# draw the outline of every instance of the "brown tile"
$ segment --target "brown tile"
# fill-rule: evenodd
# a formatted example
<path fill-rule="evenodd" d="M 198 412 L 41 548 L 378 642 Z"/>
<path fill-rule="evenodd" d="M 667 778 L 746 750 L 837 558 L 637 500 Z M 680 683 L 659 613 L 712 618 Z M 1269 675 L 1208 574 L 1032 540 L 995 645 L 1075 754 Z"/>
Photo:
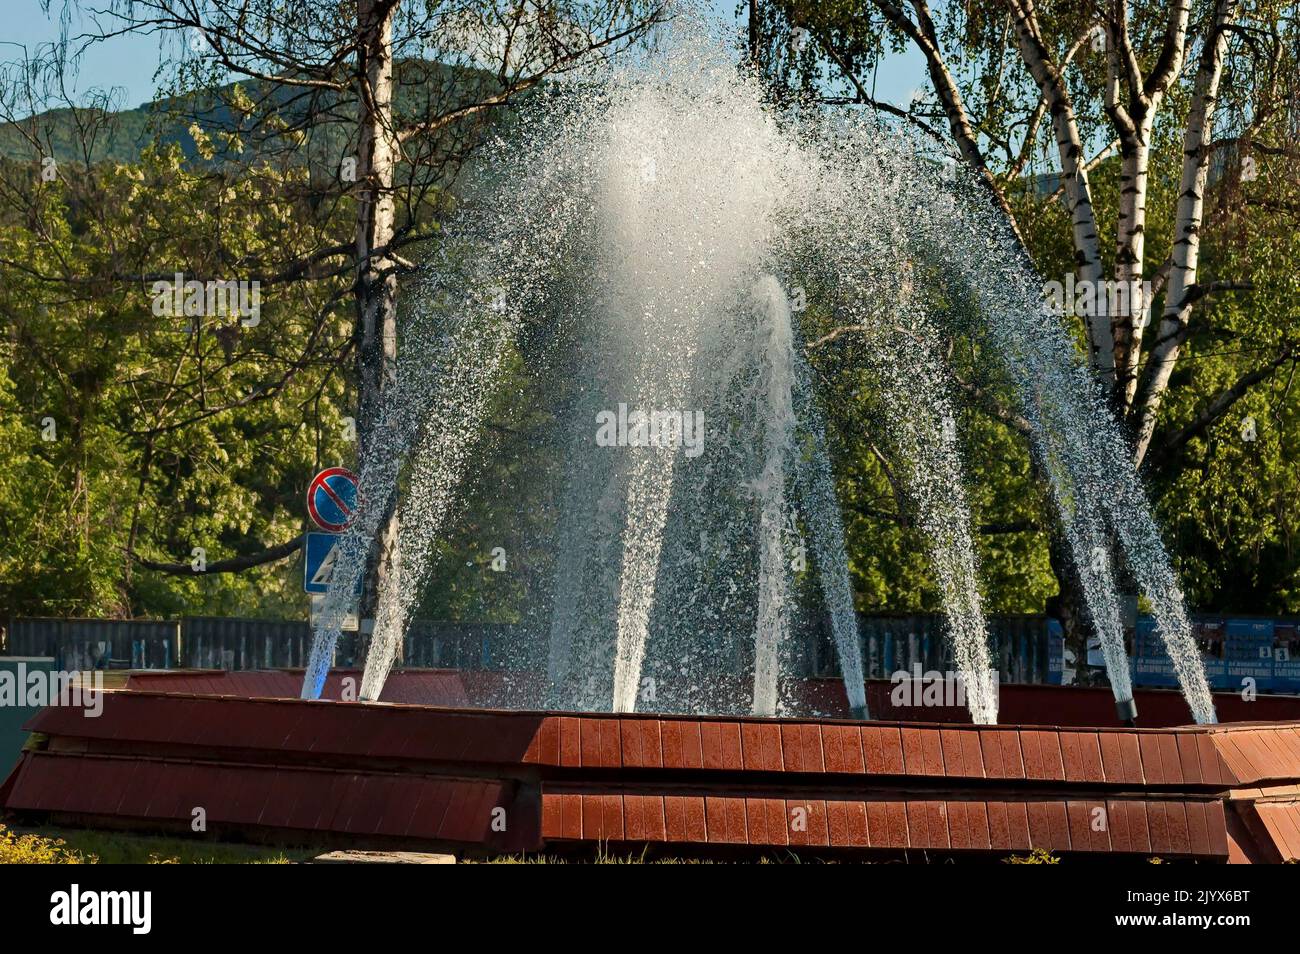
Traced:
<path fill-rule="evenodd" d="M 864 726 L 859 729 L 860 738 L 864 759 L 864 766 L 866 774 L 886 774 L 884 770 L 885 765 L 883 747 L 884 729 Z M 898 738 L 898 729 L 893 729 L 894 737 Z"/>
<path fill-rule="evenodd" d="M 558 795 L 561 800 L 562 825 L 563 837 L 567 839 L 581 839 L 583 835 L 583 801 L 582 796 L 574 794 Z"/>
<path fill-rule="evenodd" d="M 1151 821 L 1148 811 L 1148 802 L 1138 799 L 1126 801 L 1131 847 L 1133 851 L 1149 856 L 1153 850 L 1153 845 L 1151 827 Z"/>
<path fill-rule="evenodd" d="M 1109 852 L 1111 848 L 1111 821 L 1109 815 L 1109 808 L 1104 801 L 1096 800 L 1088 800 L 1083 803 L 1087 812 L 1088 828 L 1091 840 L 1091 850 L 1099 852 Z"/>
<path fill-rule="evenodd" d="M 912 799 L 903 803 L 906 815 L 908 845 L 913 848 L 927 849 L 931 847 L 931 842 L 929 834 L 929 817 L 924 808 L 923 801 Z"/>
<path fill-rule="evenodd" d="M 700 723 L 695 721 L 661 721 L 664 769 L 698 769 L 703 767 L 702 749 L 700 731 Z"/>
<path fill-rule="evenodd" d="M 835 844 L 842 844 L 849 847 L 858 847 L 865 848 L 870 846 L 866 808 L 862 801 L 852 800 L 839 803 L 843 805 L 846 818 L 847 827 L 844 841 Z M 830 802 L 828 802 L 828 819 L 830 811 Z"/>
<path fill-rule="evenodd" d="M 786 814 L 789 821 L 789 844 L 793 846 L 800 845 L 823 846 L 828 844 L 828 833 L 825 801 L 816 799 L 786 800 Z"/>
<path fill-rule="evenodd" d="M 1017 779 L 1027 778 L 1023 752 L 1022 751 L 1019 731 L 1013 729 L 999 732 L 1002 749 L 1002 765 L 1006 778 Z"/>
<path fill-rule="evenodd" d="M 901 739 L 901 730 L 897 727 L 862 727 L 862 737 L 867 773 L 883 775 L 904 775 L 906 768 Z"/>
<path fill-rule="evenodd" d="M 719 723 L 722 763 L 725 770 L 735 772 L 741 771 L 743 767 L 743 761 L 740 725 L 734 722 Z"/>
<path fill-rule="evenodd" d="M 802 763 L 804 771 L 819 772 L 826 772 L 825 761 L 822 739 L 821 726 L 816 723 L 804 723 L 800 729 L 800 735 L 802 746 Z"/>
<path fill-rule="evenodd" d="M 1011 848 L 1015 850 L 1027 850 L 1035 846 L 1031 840 L 1029 820 L 1028 805 L 1023 802 L 1005 802 L 1008 831 L 1008 841 Z"/>
<path fill-rule="evenodd" d="M 644 796 L 643 807 L 644 811 L 643 815 L 647 840 L 659 842 L 665 841 L 667 837 L 664 810 L 664 801 L 662 796 Z"/>
<path fill-rule="evenodd" d="M 1116 733 L 1119 740 L 1125 782 L 1136 783 L 1142 783 L 1146 781 L 1137 733 L 1130 732 Z"/>
<path fill-rule="evenodd" d="M 1045 777 L 1052 780 L 1061 781 L 1065 779 L 1063 760 L 1060 742 L 1061 733 L 1057 730 L 1045 730 L 1038 733 Z"/>
<path fill-rule="evenodd" d="M 739 836 L 744 842 L 748 843 L 747 815 L 744 797 L 728 797 L 725 808 L 728 818 L 728 831 L 733 836 Z"/>
<path fill-rule="evenodd" d="M 924 770 L 927 775 L 940 776 L 944 775 L 944 764 L 940 741 L 940 730 L 926 727 L 922 729 L 922 749 L 924 761 Z"/>
<path fill-rule="evenodd" d="M 1003 765 L 1003 754 L 1000 736 L 1003 732 L 993 729 L 981 730 L 977 735 L 979 741 L 986 777 L 991 778 L 1004 778 L 1011 777 Z"/>
<path fill-rule="evenodd" d="M 971 777 L 984 778 L 985 774 L 980 741 L 981 731 L 973 730 L 961 730 L 960 734 L 966 767 Z"/>
<path fill-rule="evenodd" d="M 723 755 L 721 727 L 719 723 L 708 721 L 698 722 L 700 737 L 703 768 L 711 770 L 719 770 L 725 768 Z"/>
<path fill-rule="evenodd" d="M 563 818 L 561 807 L 563 795 L 543 795 L 542 802 L 542 838 L 547 839 L 563 838 Z"/>
<path fill-rule="evenodd" d="M 1177 733 L 1174 737 L 1176 743 L 1181 775 L 1184 783 L 1194 785 L 1202 784 L 1203 778 L 1200 770 L 1197 737 L 1196 733 Z"/>
<path fill-rule="evenodd" d="M 806 800 L 784 800 L 785 810 L 784 817 L 787 833 L 789 846 L 806 846 L 808 842 L 808 823 L 810 812 L 810 808 Z"/>
<path fill-rule="evenodd" d="M 1276 730 L 1278 735 L 1284 737 L 1289 747 L 1291 764 L 1295 774 L 1300 775 L 1300 728 L 1292 727 L 1293 728 L 1280 729 Z"/>
<path fill-rule="evenodd" d="M 664 796 L 664 805 L 666 838 L 670 842 L 681 843 L 687 841 L 687 814 L 683 797 Z"/>
<path fill-rule="evenodd" d="M 704 798 L 696 796 L 664 796 L 665 817 L 668 836 L 668 841 L 682 843 L 707 843 Z"/>
<path fill-rule="evenodd" d="M 632 718 L 618 719 L 622 751 L 622 760 L 625 767 L 639 767 L 644 764 L 642 754 L 641 720 Z"/>
<path fill-rule="evenodd" d="M 808 802 L 810 809 L 808 831 L 809 840 L 808 844 L 816 846 L 829 846 L 829 836 L 826 803 L 820 799 L 813 799 Z"/>
<path fill-rule="evenodd" d="M 600 719 L 599 726 L 601 745 L 601 763 L 603 767 L 612 768 L 622 768 L 622 758 L 621 743 L 618 719 Z"/>
<path fill-rule="evenodd" d="M 1291 731 L 1286 729 L 1271 728 L 1265 732 L 1261 733 L 1265 738 L 1267 744 L 1275 756 L 1278 768 L 1283 770 L 1282 774 L 1288 777 L 1295 774 L 1294 769 L 1300 765 L 1300 750 L 1294 749 L 1291 743 Z"/>
<path fill-rule="evenodd" d="M 929 830 L 933 848 L 937 850 L 944 850 L 951 848 L 951 842 L 948 824 L 947 805 L 945 801 L 926 801 L 925 805 L 929 823 Z"/>
<path fill-rule="evenodd" d="M 1055 837 L 1052 829 L 1052 821 L 1048 812 L 1048 804 L 1043 801 L 1032 801 L 1025 804 L 1027 812 L 1031 847 L 1052 850 L 1055 841 Z"/>
<path fill-rule="evenodd" d="M 583 839 L 599 839 L 608 840 L 604 827 L 604 808 L 601 796 L 590 794 L 578 795 L 581 805 Z"/>
<path fill-rule="evenodd" d="M 1251 736 L 1257 756 L 1256 765 L 1260 780 L 1286 777 L 1285 765 L 1289 760 L 1287 755 L 1276 742 L 1277 735 L 1274 730 L 1260 728 L 1251 731 Z"/>
<path fill-rule="evenodd" d="M 789 844 L 789 819 L 785 811 L 785 800 L 772 798 L 773 799 L 763 799 L 764 809 L 766 813 L 766 830 L 771 844 L 782 846 Z"/>
<path fill-rule="evenodd" d="M 778 832 L 770 832 L 768 826 L 768 816 L 767 799 L 757 798 L 745 798 L 747 836 L 749 843 L 755 845 L 763 845 L 784 844 L 784 830 L 782 826 Z"/>
<path fill-rule="evenodd" d="M 1213 854 L 1210 838 L 1208 817 L 1205 802 L 1196 800 L 1188 800 L 1184 805 L 1187 822 L 1187 829 L 1191 852 L 1199 856 L 1208 856 Z"/>
<path fill-rule="evenodd" d="M 623 795 L 623 819 L 625 838 L 630 841 L 644 841 L 646 826 L 644 816 L 644 804 L 642 800 L 647 796 Z"/>
<path fill-rule="evenodd" d="M 905 803 L 897 801 L 868 802 L 868 825 L 873 848 L 889 848 L 904 849 L 909 846 L 907 816 Z"/>
<path fill-rule="evenodd" d="M 1137 734 L 1140 751 L 1142 768 L 1145 781 L 1149 785 L 1156 785 L 1167 784 L 1168 776 L 1164 769 L 1159 739 L 1159 735 L 1153 732 L 1144 732 Z"/>
<path fill-rule="evenodd" d="M 1089 800 L 1071 800 L 1066 803 L 1066 808 L 1069 825 L 1069 837 L 1072 850 L 1104 852 L 1109 850 L 1109 811 L 1105 803 Z"/>
<path fill-rule="evenodd" d="M 861 739 L 861 732 L 857 726 L 828 724 L 821 727 L 822 738 L 826 761 L 826 771 L 830 773 L 843 773 L 860 774 L 864 772 L 864 762 Z"/>
<path fill-rule="evenodd" d="M 945 727 L 939 730 L 941 757 L 944 775 L 955 777 L 967 777 L 969 773 L 965 770 L 965 754 L 961 745 L 960 734 L 958 730 Z"/>
<path fill-rule="evenodd" d="M 800 725 L 796 723 L 784 723 L 780 725 L 783 763 L 786 771 L 801 772 L 810 770 L 804 766 L 804 752 L 800 730 Z"/>
<path fill-rule="evenodd" d="M 1182 800 L 1170 800 L 1165 802 L 1165 817 L 1170 848 L 1168 849 L 1174 854 L 1185 855 L 1191 852 L 1191 843 L 1186 809 Z"/>
<path fill-rule="evenodd" d="M 1300 727 L 1291 726 L 1293 727 L 1277 730 L 1281 733 L 1284 733 L 1290 742 L 1292 752 L 1299 765 L 1300 763 Z"/>
<path fill-rule="evenodd" d="M 1244 733 L 1236 731 L 1218 731 L 1211 735 L 1231 779 L 1239 785 L 1252 783 L 1258 780 L 1249 747 L 1244 744 Z"/>
<path fill-rule="evenodd" d="M 661 720 L 660 725 L 661 752 L 663 767 L 668 769 L 681 767 L 683 746 L 682 739 L 682 723 L 670 720 Z"/>
<path fill-rule="evenodd" d="M 559 717 L 545 717 L 540 720 L 536 733 L 525 757 L 525 761 L 550 766 L 559 765 L 560 746 L 559 731 Z"/>
<path fill-rule="evenodd" d="M 1300 769 L 1300 752 L 1292 750 L 1291 740 L 1292 730 L 1274 728 L 1260 733 L 1263 742 L 1272 753 L 1273 757 L 1268 777 L 1275 779 L 1283 779 L 1295 777 Z"/>
<path fill-rule="evenodd" d="M 1295 803 L 1275 802 L 1255 802 L 1254 808 L 1259 819 L 1283 861 L 1294 861 L 1300 858 L 1300 811 Z"/>
<path fill-rule="evenodd" d="M 1074 734 L 1079 743 L 1080 755 L 1080 769 L 1087 781 L 1100 783 L 1107 779 L 1103 767 L 1098 735 L 1096 732 L 1080 732 Z"/>
<path fill-rule="evenodd" d="M 1131 780 L 1124 769 L 1120 742 L 1121 734 L 1113 732 L 1098 732 L 1098 737 L 1104 777 L 1109 784 Z"/>
<path fill-rule="evenodd" d="M 779 771 L 783 770 L 780 728 L 779 724 L 767 722 L 747 722 L 741 724 L 742 757 L 746 771 Z"/>
<path fill-rule="evenodd" d="M 642 720 L 641 730 L 643 767 L 658 768 L 663 766 L 661 742 L 661 724 L 659 720 L 653 719 Z"/>
<path fill-rule="evenodd" d="M 1106 822 L 1110 839 L 1112 850 L 1118 852 L 1129 852 L 1134 850 L 1129 824 L 1127 806 L 1125 802 L 1117 800 L 1109 800 L 1106 804 Z"/>
<path fill-rule="evenodd" d="M 603 766 L 602 755 L 602 734 L 600 724 L 601 720 L 593 718 L 582 718 L 580 722 L 581 762 L 582 767 L 599 767 Z"/>
<path fill-rule="evenodd" d="M 1069 851 L 1072 847 L 1072 843 L 1067 815 L 1065 801 L 1053 799 L 1047 802 L 1047 813 L 1050 827 L 1053 851 Z"/>
<path fill-rule="evenodd" d="M 1284 861 L 1295 861 L 1300 860 L 1300 807 L 1293 803 L 1273 803 L 1268 805 L 1268 810 L 1272 812 L 1278 822 L 1278 830 L 1287 830 L 1286 839 L 1287 848 L 1284 854 Z"/>
<path fill-rule="evenodd" d="M 909 842 L 911 847 L 931 850 L 950 847 L 946 821 L 946 813 L 940 812 L 936 807 L 943 804 L 929 800 L 913 799 L 906 802 L 906 807 L 909 830 Z"/>
<path fill-rule="evenodd" d="M 1165 732 L 1158 735 L 1158 745 L 1166 784 L 1182 784 L 1185 780 L 1182 774 L 1182 767 L 1177 742 L 1176 734 L 1172 732 Z"/>
<path fill-rule="evenodd" d="M 1060 746 L 1065 772 L 1066 781 L 1087 781 L 1087 775 L 1083 767 L 1081 749 L 1078 733 L 1068 732 L 1061 732 L 1060 737 Z"/>
<path fill-rule="evenodd" d="M 1084 851 L 1091 850 L 1092 842 L 1090 827 L 1091 819 L 1089 815 L 1087 806 L 1084 802 L 1076 800 L 1069 800 L 1065 804 L 1069 837 L 1070 843 L 1075 850 Z"/>
<path fill-rule="evenodd" d="M 1226 819 L 1224 802 L 1216 799 L 1205 803 L 1205 809 L 1206 819 L 1209 835 L 1210 850 L 1214 855 L 1226 857 L 1229 851 L 1226 827 Z"/>
<path fill-rule="evenodd" d="M 1012 843 L 1006 803 L 999 801 L 985 803 L 986 815 L 988 820 L 990 844 L 994 850 L 1010 848 Z"/>
<path fill-rule="evenodd" d="M 970 824 L 968 820 L 967 803 L 959 801 L 946 801 L 945 807 L 950 844 L 952 849 L 957 850 L 968 849 L 971 845 Z"/>
<path fill-rule="evenodd" d="M 603 824 L 610 840 L 624 840 L 625 836 L 623 795 L 601 795 L 603 811 Z"/>
<path fill-rule="evenodd" d="M 1025 779 L 1042 779 L 1046 777 L 1039 737 L 1041 733 L 1033 730 L 1020 730 L 1019 734 L 1025 775 Z M 1034 847 L 1038 847 L 1037 842 Z"/>
<path fill-rule="evenodd" d="M 923 730 L 913 726 L 905 726 L 900 729 L 901 734 L 904 769 L 907 775 L 920 775 L 931 774 L 927 771 L 923 742 Z"/>
<path fill-rule="evenodd" d="M 573 717 L 559 717 L 560 745 L 560 765 L 566 767 L 577 767 L 582 764 L 580 738 L 580 720 Z"/>
<path fill-rule="evenodd" d="M 744 799 L 723 797 L 705 797 L 705 805 L 707 834 L 709 843 L 748 843 L 744 812 Z"/>
<path fill-rule="evenodd" d="M 848 839 L 848 826 L 847 803 L 842 801 L 828 799 L 825 803 L 828 838 L 828 843 L 832 846 L 841 846 L 846 844 Z"/>
<path fill-rule="evenodd" d="M 885 802 L 877 801 L 867 801 L 865 805 L 867 817 L 868 831 L 871 847 L 876 848 L 886 847 L 895 848 L 904 846 L 893 844 L 890 840 L 887 806 Z"/>
<path fill-rule="evenodd" d="M 982 801 L 970 801 L 966 803 L 967 821 L 967 830 L 970 840 L 969 847 L 975 850 L 987 850 L 991 848 L 992 842 L 991 829 L 987 804 Z"/>
<path fill-rule="evenodd" d="M 1149 800 L 1145 804 L 1152 852 L 1159 855 L 1169 852 L 1171 843 L 1169 824 L 1166 815 L 1166 806 L 1164 802 L 1155 800 Z"/>
<path fill-rule="evenodd" d="M 639 807 L 642 836 L 645 841 L 660 842 L 665 841 L 667 836 L 665 823 L 663 798 L 657 795 L 639 796 L 629 796 L 624 796 L 625 806 L 635 800 Z"/>

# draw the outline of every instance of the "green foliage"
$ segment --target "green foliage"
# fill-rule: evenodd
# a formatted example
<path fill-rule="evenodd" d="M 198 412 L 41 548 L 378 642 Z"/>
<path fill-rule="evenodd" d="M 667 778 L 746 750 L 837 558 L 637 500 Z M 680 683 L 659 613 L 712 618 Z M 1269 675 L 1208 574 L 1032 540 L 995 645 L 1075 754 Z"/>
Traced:
<path fill-rule="evenodd" d="M 1021 865 L 1026 864 L 1060 864 L 1060 859 L 1052 854 L 1049 850 L 1042 848 L 1034 848 L 1028 855 L 1022 856 L 1013 855 L 1002 860 L 1004 863 Z"/>
<path fill-rule="evenodd" d="M 302 617 L 299 559 L 224 575 L 165 574 L 140 568 L 131 555 L 184 566 L 202 546 L 208 562 L 255 553 L 303 530 L 303 487 L 317 467 L 354 462 L 343 419 L 352 412 L 350 270 L 325 268 L 310 279 L 264 285 L 260 323 L 248 328 L 232 317 L 191 322 L 153 314 L 150 276 L 265 277 L 309 253 L 350 240 L 356 211 L 352 196 L 325 203 L 313 188 L 342 148 L 337 125 L 296 146 L 285 130 L 299 120 L 286 95 L 255 84 L 205 86 L 190 75 L 169 100 L 117 114 L 56 112 L 47 116 L 60 176 L 50 183 L 16 127 L 0 129 L 0 457 L 0 615 L 167 615 L 199 613 Z M 1225 414 L 1167 455 L 1159 450 L 1230 387 L 1300 337 L 1296 270 L 1300 250 L 1294 158 L 1258 152 L 1259 180 L 1240 182 L 1238 154 L 1225 151 L 1212 180 L 1201 260 L 1203 278 L 1250 282 L 1252 292 L 1212 297 L 1202 306 L 1164 403 L 1146 480 L 1193 607 L 1202 611 L 1300 612 L 1298 401 L 1289 364 L 1254 386 Z M 464 511 L 441 539 L 420 613 L 431 617 L 519 621 L 549 573 L 543 503 L 560 477 L 546 432 L 553 424 L 524 355 L 514 354 L 470 475 Z M 871 382 L 848 339 L 809 351 L 822 393 L 859 610 L 929 611 L 939 608 L 921 540 L 888 473 L 898 462 L 883 436 Z M 1008 65 L 1005 4 L 981 1 L 946 7 L 937 24 L 944 47 L 961 53 L 963 94 L 1040 273 L 1059 278 L 1074 264 L 1068 211 L 1041 172 L 1055 168 L 1047 133 L 1017 166 L 1023 121 L 1038 93 Z M 959 422 L 988 612 L 1037 612 L 1057 588 L 1046 555 L 1050 514 L 1022 437 L 974 405 Z M 859 77 L 906 42 L 869 1 L 761 4 L 765 74 L 780 101 L 815 92 L 853 94 L 815 44 L 795 49 L 792 23 L 831 37 Z M 1187 90 L 1173 89 L 1155 132 L 1146 232 L 1148 262 L 1162 262 L 1172 246 Z M 1086 144 L 1104 135 L 1104 58 L 1083 50 L 1067 74 Z M 1060 56 L 1095 13 L 1084 4 L 1052 3 L 1038 6 L 1048 43 Z M 1224 80 L 1225 115 L 1250 115 L 1250 92 L 1268 85 L 1256 66 L 1235 56 Z M 1113 236 L 1120 182 L 1113 158 L 1092 170 L 1093 202 L 1102 235 Z M 400 62 L 398 112 L 415 108 L 421 85 L 451 82 L 435 63 Z M 1286 110 L 1261 116 L 1252 133 L 1261 141 L 1293 143 Z M 1164 23 L 1162 4 L 1133 4 L 1133 35 L 1150 39 Z M 963 374 L 983 375 L 983 360 L 956 334 L 954 366 Z M 106 126 L 83 166 L 75 133 L 88 122 Z M 810 314 L 809 341 L 831 328 L 831 316 Z M 490 571 L 492 546 L 504 548 L 510 573 Z M 434 219 L 426 206 L 402 213 L 425 224 Z M 1294 52 L 1281 50 L 1278 68 L 1294 70 Z M 447 198 L 432 188 L 424 200 L 441 210 Z M 1113 267 L 1114 243 L 1104 241 L 1105 266 Z M 1241 437 L 1247 417 L 1254 420 L 1254 441 Z"/>
<path fill-rule="evenodd" d="M 25 214 L 1 213 L 0 310 L 7 318 L 0 346 L 0 434 L 4 439 L 0 531 L 7 543 L 0 557 L 0 615 L 147 615 L 189 612 L 296 615 L 304 609 L 287 564 L 230 576 L 162 575 L 138 570 L 128 552 L 162 562 L 190 564 L 194 547 L 203 547 L 209 563 L 295 536 L 302 526 L 301 494 L 315 466 L 345 462 L 352 449 L 342 439 L 347 402 L 342 360 L 350 346 L 350 330 L 334 310 L 343 279 L 262 288 L 260 321 L 229 314 L 193 319 L 156 314 L 153 281 L 99 279 L 95 276 L 155 274 L 238 280 L 253 269 L 231 263 L 267 263 L 307 253 L 317 229 L 331 226 L 292 197 L 306 172 L 262 165 L 239 177 L 216 177 L 186 161 L 178 147 L 146 148 L 138 163 L 63 168 L 55 182 L 40 182 L 37 170 L 7 164 L 6 178 L 25 182 L 32 202 Z"/>
<path fill-rule="evenodd" d="M 87 860 L 79 852 L 68 849 L 64 840 L 55 838 L 49 838 L 33 833 L 18 835 L 8 829 L 4 825 L 0 825 L 0 864 L 80 864 Z M 88 859 L 92 864 L 99 859 L 92 856 Z"/>

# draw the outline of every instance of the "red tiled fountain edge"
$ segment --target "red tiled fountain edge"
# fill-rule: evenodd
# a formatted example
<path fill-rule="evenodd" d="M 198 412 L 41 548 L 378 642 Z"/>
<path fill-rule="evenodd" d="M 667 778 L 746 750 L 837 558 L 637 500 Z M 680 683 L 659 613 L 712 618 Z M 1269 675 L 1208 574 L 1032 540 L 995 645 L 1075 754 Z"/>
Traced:
<path fill-rule="evenodd" d="M 1041 846 L 1057 852 L 1113 852 L 1225 860 L 1234 855 L 1280 861 L 1300 850 L 1294 793 L 1300 783 L 1300 722 L 1150 729 L 780 720 L 527 712 L 123 691 L 107 693 L 98 719 L 69 708 L 46 708 L 27 725 L 37 738 L 0 790 L 0 804 L 13 813 L 187 831 L 195 808 L 203 808 L 210 828 L 367 842 L 439 844 L 490 852 L 533 850 L 595 840 L 687 850 L 708 846 L 801 847 L 851 852 L 1007 853 Z"/>

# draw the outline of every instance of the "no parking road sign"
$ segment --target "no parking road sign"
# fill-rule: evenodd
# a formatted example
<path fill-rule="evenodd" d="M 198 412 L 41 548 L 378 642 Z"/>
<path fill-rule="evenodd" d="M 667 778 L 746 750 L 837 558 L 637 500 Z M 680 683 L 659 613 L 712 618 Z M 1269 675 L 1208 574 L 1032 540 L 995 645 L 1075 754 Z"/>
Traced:
<path fill-rule="evenodd" d="M 309 514 L 314 523 L 323 530 L 335 533 L 345 530 L 354 518 L 359 496 L 357 476 L 345 468 L 333 467 L 322 471 L 313 478 L 307 491 L 307 506 Z"/>

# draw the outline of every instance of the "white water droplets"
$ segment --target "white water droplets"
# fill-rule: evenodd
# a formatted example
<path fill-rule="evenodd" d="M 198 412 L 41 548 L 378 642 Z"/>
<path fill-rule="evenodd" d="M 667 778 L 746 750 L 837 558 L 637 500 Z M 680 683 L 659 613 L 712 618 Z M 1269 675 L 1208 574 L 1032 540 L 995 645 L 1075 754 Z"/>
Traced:
<path fill-rule="evenodd" d="M 546 392 L 555 427 L 548 453 L 564 466 L 546 531 L 550 592 L 536 595 L 551 706 L 776 712 L 784 635 L 794 624 L 786 537 L 806 535 L 851 705 L 865 712 L 863 669 L 843 527 L 804 338 L 810 315 L 852 331 L 875 395 L 946 614 L 953 655 L 975 722 L 996 721 L 997 703 L 964 482 L 948 348 L 954 334 L 975 338 L 999 357 L 1071 543 L 1118 697 L 1130 692 L 1112 566 L 1087 555 L 1117 538 L 1153 606 L 1198 721 L 1214 719 L 1172 572 L 1113 420 L 1101 405 L 1063 327 L 1044 323 L 1034 275 L 1020 262 L 1005 230 L 964 176 L 923 156 L 917 142 L 854 115 L 775 110 L 700 23 L 683 16 L 644 59 L 626 59 L 543 92 L 523 111 L 513 138 L 493 148 L 422 285 L 408 292 L 398 380 L 362 466 L 363 512 L 345 541 L 333 588 L 350 594 L 371 541 L 400 492 L 400 573 L 381 601 L 361 695 L 376 699 L 430 570 L 435 539 L 457 518 L 468 467 L 508 363 Z M 704 421 L 702 454 L 651 442 L 597 442 L 595 421 L 619 406 Z M 303 695 L 319 691 L 346 600 L 331 591 Z M 954 297 L 970 298 L 980 317 L 956 320 Z"/>

